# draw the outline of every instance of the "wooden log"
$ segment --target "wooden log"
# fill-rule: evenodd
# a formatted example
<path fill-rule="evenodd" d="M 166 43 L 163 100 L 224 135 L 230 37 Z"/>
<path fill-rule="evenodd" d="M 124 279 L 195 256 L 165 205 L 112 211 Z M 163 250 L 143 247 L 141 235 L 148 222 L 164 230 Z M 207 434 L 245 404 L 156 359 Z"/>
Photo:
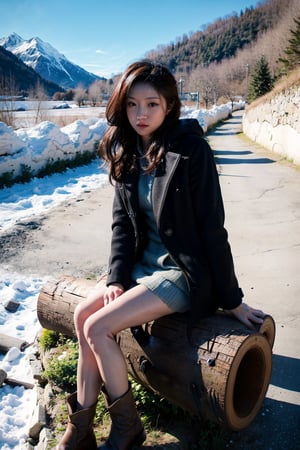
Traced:
<path fill-rule="evenodd" d="M 44 328 L 60 332 L 70 337 L 75 336 L 75 330 L 73 320 L 74 311 L 78 303 L 85 299 L 90 289 L 94 287 L 97 281 L 79 278 L 75 278 L 71 276 L 65 276 L 58 280 L 48 280 L 41 290 L 38 300 L 37 312 L 40 322 Z"/>
<path fill-rule="evenodd" d="M 28 342 L 25 341 L 15 337 L 10 336 L 0 333 L 0 353 L 6 353 L 11 349 L 9 348 L 15 347 L 19 349 L 20 351 L 24 351 L 28 346 Z"/>
<path fill-rule="evenodd" d="M 4 386 L 3 385 L 3 384 L 7 384 L 13 387 L 18 386 L 22 386 L 26 389 L 33 389 L 34 385 L 34 384 L 24 381 L 15 379 L 10 377 L 7 377 L 7 373 L 2 369 L 0 369 L 0 387 Z"/>
<path fill-rule="evenodd" d="M 272 366 L 272 348 L 275 336 L 275 325 L 271 316 L 266 316 L 263 324 L 254 331 L 248 329 L 235 319 L 221 312 L 203 320 L 193 330 L 189 340 L 187 336 L 187 314 L 173 314 L 142 326 L 123 331 L 116 337 L 126 359 L 128 371 L 134 378 L 146 387 L 164 396 L 184 409 L 203 418 L 215 421 L 237 431 L 245 428 L 253 421 L 260 409 L 270 381 Z M 41 290 L 38 300 L 37 313 L 42 326 L 74 337 L 73 313 L 76 305 L 86 297 L 88 293 L 95 285 L 96 281 L 67 277 L 56 280 L 49 281 Z"/>

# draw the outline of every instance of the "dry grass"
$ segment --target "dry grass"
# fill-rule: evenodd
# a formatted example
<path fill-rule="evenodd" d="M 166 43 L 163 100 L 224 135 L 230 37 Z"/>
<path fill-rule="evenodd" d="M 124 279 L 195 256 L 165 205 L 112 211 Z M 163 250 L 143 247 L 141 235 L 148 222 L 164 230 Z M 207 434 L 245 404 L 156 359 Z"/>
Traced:
<path fill-rule="evenodd" d="M 300 67 L 299 67 L 286 76 L 284 76 L 279 80 L 276 83 L 273 89 L 269 92 L 263 96 L 258 98 L 246 107 L 246 111 L 268 102 L 275 96 L 279 94 L 284 93 L 290 89 L 300 86 Z"/>

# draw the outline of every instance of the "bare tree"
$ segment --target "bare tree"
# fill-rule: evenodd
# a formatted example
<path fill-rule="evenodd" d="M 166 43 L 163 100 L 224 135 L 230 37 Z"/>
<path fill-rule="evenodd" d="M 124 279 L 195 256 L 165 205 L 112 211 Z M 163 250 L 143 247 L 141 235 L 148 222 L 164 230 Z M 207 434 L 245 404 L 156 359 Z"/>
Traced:
<path fill-rule="evenodd" d="M 74 93 L 74 99 L 75 101 L 79 107 L 82 106 L 87 97 L 86 89 L 84 88 L 82 84 L 80 84 L 75 88 Z"/>
<path fill-rule="evenodd" d="M 218 98 L 220 94 L 220 83 L 215 64 L 213 64 L 208 67 L 198 68 L 193 71 L 189 78 L 188 83 L 188 89 L 192 92 L 199 92 L 200 97 L 203 101 L 207 109 L 210 104 L 217 103 Z"/>
<path fill-rule="evenodd" d="M 232 103 L 239 97 L 245 96 L 247 91 L 249 65 L 248 63 L 238 59 L 237 57 L 233 57 L 233 58 L 226 60 L 219 64 L 217 68 L 220 81 L 221 88 L 220 89 L 222 97 L 229 99 Z"/>
<path fill-rule="evenodd" d="M 91 84 L 88 89 L 88 99 L 92 105 L 92 106 L 96 106 L 96 105 L 100 100 L 100 91 L 99 86 L 97 80 Z"/>
<path fill-rule="evenodd" d="M 96 106 L 96 104 L 100 102 L 101 103 L 108 94 L 107 81 L 105 80 L 96 80 L 89 86 L 88 93 L 88 98 L 92 105 L 92 106 Z"/>
<path fill-rule="evenodd" d="M 12 76 L 7 77 L 3 77 L 0 81 L 0 100 L 1 98 L 0 107 L 0 121 L 5 123 L 9 126 L 14 126 L 14 111 L 15 107 L 14 104 L 17 97 L 16 95 L 17 91 L 16 85 L 14 80 Z"/>
<path fill-rule="evenodd" d="M 48 97 L 46 93 L 45 92 L 43 85 L 38 81 L 35 89 L 34 96 L 35 100 L 36 98 L 36 106 L 35 123 L 37 124 L 45 120 L 47 120 L 47 112 L 46 104 L 45 104 L 48 99 Z"/>

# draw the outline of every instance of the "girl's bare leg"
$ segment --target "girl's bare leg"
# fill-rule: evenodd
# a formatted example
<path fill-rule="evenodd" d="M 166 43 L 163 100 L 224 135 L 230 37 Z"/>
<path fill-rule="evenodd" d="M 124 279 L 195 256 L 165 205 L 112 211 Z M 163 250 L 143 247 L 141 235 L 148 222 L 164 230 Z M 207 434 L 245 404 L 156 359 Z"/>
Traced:
<path fill-rule="evenodd" d="M 77 367 L 77 400 L 80 408 L 87 408 L 96 403 L 101 388 L 102 382 L 95 356 L 88 343 L 83 332 L 85 322 L 90 315 L 103 307 L 103 297 L 105 286 L 98 285 L 90 293 L 87 299 L 79 304 L 76 308 L 74 315 L 74 322 L 79 345 L 79 355 Z"/>
<path fill-rule="evenodd" d="M 80 339 L 83 345 L 82 350 L 84 357 L 84 366 L 81 373 L 87 372 L 86 361 L 87 361 L 94 374 L 93 376 L 81 375 L 82 388 L 87 391 L 85 383 L 92 378 L 94 383 L 99 389 L 100 378 L 103 380 L 111 402 L 123 395 L 128 390 L 128 377 L 126 363 L 122 352 L 115 340 L 115 335 L 122 330 L 134 326 L 148 322 L 173 312 L 162 300 L 143 286 L 139 285 L 127 291 L 115 300 L 104 307 L 96 311 L 86 319 L 83 327 L 84 337 Z M 97 369 L 100 373 L 100 377 L 96 378 Z M 86 394 L 85 402 L 88 402 L 88 395 Z"/>

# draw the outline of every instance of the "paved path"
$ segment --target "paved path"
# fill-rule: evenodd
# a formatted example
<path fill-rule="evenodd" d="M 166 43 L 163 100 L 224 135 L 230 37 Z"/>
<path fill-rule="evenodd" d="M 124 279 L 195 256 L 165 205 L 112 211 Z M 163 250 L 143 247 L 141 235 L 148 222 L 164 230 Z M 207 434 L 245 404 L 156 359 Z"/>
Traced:
<path fill-rule="evenodd" d="M 238 112 L 229 120 L 217 127 L 208 138 L 220 165 L 220 178 L 226 213 L 226 226 L 228 231 L 234 257 L 237 275 L 245 295 L 245 301 L 271 314 L 276 322 L 276 337 L 273 352 L 273 373 L 269 390 L 261 413 L 249 429 L 235 435 L 229 448 L 241 449 L 282 450 L 300 450 L 300 275 L 300 172 L 277 156 L 255 145 L 240 134 L 242 113 Z"/>

